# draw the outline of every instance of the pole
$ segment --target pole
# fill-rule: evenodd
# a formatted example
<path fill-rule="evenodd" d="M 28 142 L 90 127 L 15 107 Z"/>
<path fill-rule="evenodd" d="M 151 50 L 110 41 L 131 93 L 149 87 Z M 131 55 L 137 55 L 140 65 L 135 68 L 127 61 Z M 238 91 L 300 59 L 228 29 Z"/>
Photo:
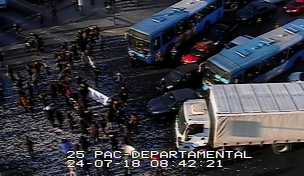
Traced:
<path fill-rule="evenodd" d="M 113 19 L 114 27 L 116 25 L 115 16 L 115 0 L 112 0 L 112 9 L 113 15 Z"/>

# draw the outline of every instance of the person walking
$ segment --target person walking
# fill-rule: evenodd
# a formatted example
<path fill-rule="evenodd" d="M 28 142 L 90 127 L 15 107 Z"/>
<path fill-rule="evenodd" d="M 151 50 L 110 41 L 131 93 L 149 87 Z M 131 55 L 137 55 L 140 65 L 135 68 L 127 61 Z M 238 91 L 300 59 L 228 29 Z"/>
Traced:
<path fill-rule="evenodd" d="M 130 58 L 131 64 L 131 68 L 133 68 L 133 69 L 137 67 L 137 57 L 134 53 L 132 54 L 131 54 Z"/>
<path fill-rule="evenodd" d="M 42 13 L 40 12 L 38 12 L 37 15 L 37 17 L 39 21 L 41 28 L 42 26 L 44 21 L 44 17 Z M 36 45 L 37 45 L 37 44 L 36 43 Z"/>
<path fill-rule="evenodd" d="M 56 111 L 55 116 L 56 122 L 59 129 L 62 129 L 62 125 L 64 120 L 63 115 L 60 111 Z"/>
<path fill-rule="evenodd" d="M 163 55 L 160 50 L 159 50 L 156 55 L 155 58 L 155 62 L 157 67 L 160 68 L 162 67 L 164 59 Z"/>
<path fill-rule="evenodd" d="M 23 147 L 27 147 L 26 148 L 31 158 L 35 157 L 34 156 L 34 151 L 33 147 L 34 145 L 33 141 L 30 140 L 29 136 L 25 136 L 25 138 L 22 144 Z"/>
<path fill-rule="evenodd" d="M 124 86 L 121 86 L 119 91 L 119 95 L 122 101 L 123 106 L 124 105 L 127 105 L 127 103 L 126 103 L 128 99 L 129 95 L 129 92 L 127 88 L 123 85 Z"/>
<path fill-rule="evenodd" d="M 27 108 L 29 112 L 30 112 L 32 117 L 33 117 L 34 109 L 34 101 L 32 99 L 28 98 L 27 101 Z"/>
<path fill-rule="evenodd" d="M 18 93 L 18 97 L 20 106 L 24 108 L 25 112 L 28 112 L 27 103 L 27 99 L 24 92 L 20 91 Z"/>
<path fill-rule="evenodd" d="M 138 131 L 138 118 L 136 114 L 132 114 L 131 113 L 129 122 L 131 133 L 136 133 L 137 135 Z"/>
<path fill-rule="evenodd" d="M 71 113 L 67 113 L 67 118 L 66 116 L 69 131 L 71 133 L 73 133 L 74 129 L 75 121 L 74 121 L 72 116 Z"/>
<path fill-rule="evenodd" d="M 15 23 L 13 24 L 13 28 L 15 31 L 16 37 L 18 40 L 20 36 L 24 36 L 21 31 L 22 31 L 22 30 L 21 26 L 17 23 Z"/>
<path fill-rule="evenodd" d="M 78 0 L 72 0 L 72 1 L 75 11 L 79 11 L 78 2 Z"/>
<path fill-rule="evenodd" d="M 118 108 L 115 112 L 115 116 L 118 124 L 123 125 L 124 123 L 125 118 L 125 114 L 123 110 L 119 109 Z"/>
<path fill-rule="evenodd" d="M 55 113 L 54 109 L 49 106 L 48 106 L 44 108 L 43 111 L 45 113 L 46 117 L 52 126 L 54 127 L 54 120 L 55 122 L 54 117 L 54 113 Z"/>
<path fill-rule="evenodd" d="M 114 151 L 118 149 L 118 142 L 117 137 L 115 133 L 113 133 L 109 135 L 110 139 L 110 140 L 112 151 Z"/>
<path fill-rule="evenodd" d="M 91 135 L 93 139 L 94 144 L 98 143 L 99 141 L 99 126 L 98 128 L 97 124 L 92 124 L 90 128 L 91 134 Z"/>
<path fill-rule="evenodd" d="M 53 20 L 57 20 L 57 11 L 54 6 L 53 8 L 52 6 L 51 12 L 52 18 Z"/>

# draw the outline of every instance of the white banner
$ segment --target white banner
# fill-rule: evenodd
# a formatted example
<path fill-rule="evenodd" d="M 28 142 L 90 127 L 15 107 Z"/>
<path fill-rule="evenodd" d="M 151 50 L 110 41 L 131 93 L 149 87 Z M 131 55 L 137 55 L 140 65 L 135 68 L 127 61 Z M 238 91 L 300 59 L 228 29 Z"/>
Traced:
<path fill-rule="evenodd" d="M 78 0 L 78 5 L 80 6 L 84 5 L 84 1 L 82 0 Z"/>
<path fill-rule="evenodd" d="M 88 97 L 106 106 L 107 104 L 108 106 L 108 103 L 109 97 L 108 97 L 101 93 L 89 87 L 88 90 L 89 90 Z"/>

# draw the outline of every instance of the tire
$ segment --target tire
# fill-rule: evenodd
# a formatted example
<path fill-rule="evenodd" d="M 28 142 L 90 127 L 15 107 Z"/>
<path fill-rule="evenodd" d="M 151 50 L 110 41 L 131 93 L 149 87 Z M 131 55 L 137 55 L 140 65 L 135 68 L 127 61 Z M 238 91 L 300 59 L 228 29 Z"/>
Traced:
<path fill-rule="evenodd" d="M 235 4 L 231 4 L 230 7 L 231 10 L 236 10 L 238 7 L 238 5 L 234 3 Z"/>
<path fill-rule="evenodd" d="M 279 154 L 290 151 L 291 149 L 291 144 L 273 144 L 272 147 L 272 149 L 275 154 Z"/>

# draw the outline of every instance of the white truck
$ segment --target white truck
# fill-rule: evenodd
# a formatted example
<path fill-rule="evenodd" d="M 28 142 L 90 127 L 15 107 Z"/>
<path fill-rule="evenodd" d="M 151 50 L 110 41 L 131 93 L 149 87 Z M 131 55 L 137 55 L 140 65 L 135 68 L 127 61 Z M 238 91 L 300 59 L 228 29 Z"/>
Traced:
<path fill-rule="evenodd" d="M 177 117 L 175 125 L 176 137 L 177 146 L 179 150 L 194 150 L 209 147 L 217 149 L 226 149 L 231 147 L 236 150 L 244 150 L 246 146 L 271 144 L 273 151 L 277 154 L 291 150 L 291 143 L 297 143 L 304 142 L 304 83 L 285 83 L 241 84 L 212 85 L 208 100 L 200 99 L 189 100 L 184 103 Z"/>

